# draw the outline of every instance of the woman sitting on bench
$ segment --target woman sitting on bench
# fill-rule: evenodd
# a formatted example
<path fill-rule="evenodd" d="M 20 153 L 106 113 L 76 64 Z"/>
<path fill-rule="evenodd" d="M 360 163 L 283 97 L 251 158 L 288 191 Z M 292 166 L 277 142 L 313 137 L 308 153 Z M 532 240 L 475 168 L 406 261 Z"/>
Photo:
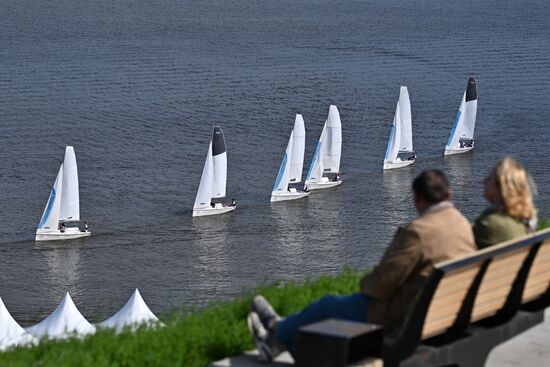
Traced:
<path fill-rule="evenodd" d="M 484 195 L 491 205 L 476 219 L 473 230 L 477 246 L 480 249 L 519 237 L 528 234 L 536 229 L 536 211 L 533 204 L 531 179 L 525 168 L 509 156 L 496 164 L 484 181 Z"/>

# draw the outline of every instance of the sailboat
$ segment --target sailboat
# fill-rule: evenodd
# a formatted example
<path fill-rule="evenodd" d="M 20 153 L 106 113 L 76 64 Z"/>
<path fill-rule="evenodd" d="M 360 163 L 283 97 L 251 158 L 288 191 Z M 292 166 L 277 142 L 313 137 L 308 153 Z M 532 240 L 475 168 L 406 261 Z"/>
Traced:
<path fill-rule="evenodd" d="M 288 186 L 301 182 L 302 178 L 303 163 L 305 146 L 305 130 L 304 121 L 301 115 L 297 114 L 295 120 L 294 127 L 290 135 L 284 157 L 280 167 L 278 175 L 273 188 L 270 201 L 273 202 L 298 199 L 309 195 L 309 192 L 300 190 L 293 186 Z"/>
<path fill-rule="evenodd" d="M 309 191 L 334 187 L 342 183 L 339 173 L 340 165 L 342 140 L 340 115 L 336 106 L 331 105 L 329 111 L 328 117 L 325 123 L 319 140 L 305 181 L 304 189 Z"/>
<path fill-rule="evenodd" d="M 453 127 L 449 135 L 448 141 L 445 150 L 444 155 L 453 155 L 468 152 L 474 148 L 474 130 L 476 121 L 477 105 L 477 92 L 476 81 L 474 77 L 469 77 L 468 84 L 463 96 L 460 107 Z"/>
<path fill-rule="evenodd" d="M 37 229 L 35 239 L 37 241 L 60 240 L 73 239 L 92 235 L 85 222 L 85 228 L 80 228 L 79 190 L 77 164 L 73 146 L 67 146 L 65 150 L 64 162 L 61 165 L 47 203 Z"/>
<path fill-rule="evenodd" d="M 406 86 L 401 86 L 400 91 L 399 99 L 397 104 L 390 135 L 384 160 L 383 169 L 385 170 L 399 168 L 409 166 L 415 162 L 416 156 L 413 149 L 412 134 L 412 120 L 410 102 L 408 90 Z"/>
<path fill-rule="evenodd" d="M 193 217 L 198 216 L 206 216 L 226 213 L 235 210 L 236 206 L 234 201 L 230 204 L 225 204 L 219 201 L 226 196 L 227 166 L 226 144 L 222 130 L 218 125 L 213 127 L 212 139 L 210 143 L 199 187 L 193 209 Z"/>

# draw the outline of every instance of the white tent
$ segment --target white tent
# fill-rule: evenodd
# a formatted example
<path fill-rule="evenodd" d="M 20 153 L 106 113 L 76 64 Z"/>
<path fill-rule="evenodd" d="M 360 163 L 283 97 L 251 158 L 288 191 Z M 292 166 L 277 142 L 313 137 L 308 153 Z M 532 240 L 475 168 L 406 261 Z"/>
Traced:
<path fill-rule="evenodd" d="M 70 337 L 75 335 L 82 336 L 88 334 L 93 334 L 95 331 L 95 327 L 88 322 L 77 309 L 72 300 L 68 292 L 67 292 L 64 298 L 54 312 L 41 322 L 33 326 L 26 329 L 29 333 L 38 338 L 46 337 L 60 339 Z"/>
<path fill-rule="evenodd" d="M 121 308 L 118 312 L 108 319 L 96 325 L 99 327 L 114 328 L 119 332 L 126 326 L 137 326 L 140 324 L 148 324 L 159 323 L 160 325 L 158 318 L 153 314 L 145 303 L 137 288 L 123 308 Z"/>
<path fill-rule="evenodd" d="M 11 347 L 27 345 L 36 342 L 35 338 L 24 330 L 12 317 L 5 306 L 1 298 L 0 299 L 0 352 Z"/>

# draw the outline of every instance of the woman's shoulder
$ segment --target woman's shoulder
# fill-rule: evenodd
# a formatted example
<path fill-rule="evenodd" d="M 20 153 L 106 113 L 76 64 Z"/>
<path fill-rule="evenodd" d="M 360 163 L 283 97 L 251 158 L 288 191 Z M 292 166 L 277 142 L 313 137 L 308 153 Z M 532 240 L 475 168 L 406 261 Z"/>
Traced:
<path fill-rule="evenodd" d="M 523 222 L 512 217 L 502 210 L 497 208 L 489 208 L 484 210 L 481 214 L 478 219 L 489 223 L 500 224 L 510 225 L 511 224 L 526 225 Z"/>
<path fill-rule="evenodd" d="M 473 230 L 476 238 L 476 242 L 480 248 L 499 243 L 528 233 L 529 229 L 526 224 L 510 216 L 506 213 L 504 211 L 493 208 L 489 208 L 482 212 L 480 216 L 476 219 Z"/>

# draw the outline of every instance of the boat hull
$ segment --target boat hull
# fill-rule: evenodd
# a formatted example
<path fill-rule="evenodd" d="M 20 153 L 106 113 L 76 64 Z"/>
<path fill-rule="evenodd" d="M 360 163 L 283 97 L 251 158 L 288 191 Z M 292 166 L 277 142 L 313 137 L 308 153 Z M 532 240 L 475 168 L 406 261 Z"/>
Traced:
<path fill-rule="evenodd" d="M 340 181 L 336 181 L 316 182 L 310 182 L 306 184 L 307 190 L 309 191 L 325 189 L 333 188 L 342 184 L 342 181 L 338 180 Z"/>
<path fill-rule="evenodd" d="M 211 208 L 213 207 L 211 207 L 199 209 L 194 209 L 193 212 L 193 217 L 197 217 L 208 216 L 217 215 L 227 213 L 235 210 L 237 206 L 224 206 L 220 207 Z"/>
<path fill-rule="evenodd" d="M 385 162 L 383 166 L 383 170 L 397 169 L 400 168 L 406 167 L 415 163 L 415 160 L 404 160 L 406 161 L 401 161 L 389 163 Z"/>
<path fill-rule="evenodd" d="M 91 236 L 91 231 L 87 230 L 88 231 L 72 230 L 67 230 L 63 232 L 59 231 L 51 232 L 46 232 L 37 230 L 35 238 L 35 241 L 52 241 L 65 240 L 76 239 Z"/>
<path fill-rule="evenodd" d="M 305 197 L 306 197 L 311 193 L 304 191 L 297 191 L 291 192 L 285 191 L 287 192 L 282 192 L 272 193 L 270 201 L 273 202 L 277 202 L 293 200 L 299 199 Z"/>
<path fill-rule="evenodd" d="M 471 151 L 475 147 L 467 147 L 465 148 L 447 149 L 445 149 L 444 156 L 462 154 Z"/>

